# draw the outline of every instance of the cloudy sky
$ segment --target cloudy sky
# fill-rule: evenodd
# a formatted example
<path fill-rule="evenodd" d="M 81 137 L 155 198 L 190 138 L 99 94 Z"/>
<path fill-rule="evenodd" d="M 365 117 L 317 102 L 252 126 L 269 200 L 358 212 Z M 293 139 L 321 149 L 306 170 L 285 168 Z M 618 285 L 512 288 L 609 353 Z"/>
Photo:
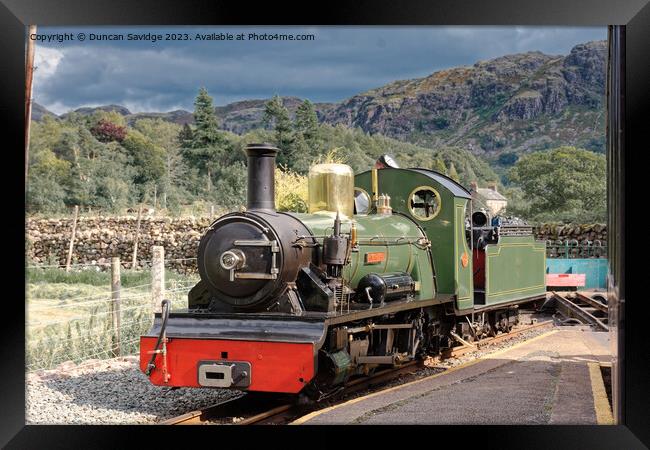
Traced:
<path fill-rule="evenodd" d="M 121 104 L 134 112 L 191 109 L 198 87 L 205 86 L 214 98 L 215 104 L 222 105 L 238 100 L 269 97 L 275 94 L 308 98 L 316 103 L 338 101 L 395 80 L 421 77 L 444 68 L 473 64 L 477 61 L 519 52 L 538 51 L 555 55 L 567 54 L 575 44 L 607 38 L 607 28 L 543 27 L 373 27 L 76 27 L 41 27 L 37 32 L 42 36 L 71 32 L 75 37 L 72 41 L 36 42 L 34 100 L 57 114 L 82 106 Z M 315 39 L 307 41 L 270 41 L 248 40 L 248 33 L 313 34 Z M 144 34 L 187 33 L 192 41 L 128 41 L 127 33 Z M 245 34 L 246 39 L 239 41 L 194 41 L 197 34 L 220 33 Z M 125 41 L 90 41 L 90 34 L 121 34 Z M 83 32 L 86 38 L 82 43 L 76 36 Z"/>

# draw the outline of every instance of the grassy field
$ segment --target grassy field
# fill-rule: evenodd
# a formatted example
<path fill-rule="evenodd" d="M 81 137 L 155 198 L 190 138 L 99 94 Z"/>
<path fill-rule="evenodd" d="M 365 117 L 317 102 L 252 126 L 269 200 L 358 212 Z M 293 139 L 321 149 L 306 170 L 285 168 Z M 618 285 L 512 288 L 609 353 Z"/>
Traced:
<path fill-rule="evenodd" d="M 27 370 L 48 369 L 67 361 L 81 362 L 89 359 L 114 357 L 112 343 L 117 331 L 112 328 L 110 272 L 100 272 L 96 268 L 78 270 L 67 273 L 61 268 L 29 268 L 26 272 L 26 362 Z M 121 270 L 121 322 L 119 330 L 122 356 L 138 352 L 138 337 L 151 326 L 153 319 L 151 308 L 151 276 L 149 271 Z M 166 275 L 166 297 L 172 301 L 172 309 L 187 308 L 187 293 L 199 278 L 189 277 L 167 270 Z"/>

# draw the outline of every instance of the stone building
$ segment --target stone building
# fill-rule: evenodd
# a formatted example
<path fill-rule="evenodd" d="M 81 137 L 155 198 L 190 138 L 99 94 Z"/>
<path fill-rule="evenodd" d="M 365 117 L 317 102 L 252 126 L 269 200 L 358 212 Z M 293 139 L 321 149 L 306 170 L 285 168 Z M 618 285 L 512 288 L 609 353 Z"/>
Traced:
<path fill-rule="evenodd" d="M 488 188 L 479 188 L 476 182 L 471 182 L 471 190 L 472 198 L 475 204 L 474 208 L 475 210 L 482 206 L 489 210 L 492 216 L 496 215 L 504 211 L 507 205 L 507 199 L 501 194 L 497 190 L 496 182 L 488 183 Z"/>

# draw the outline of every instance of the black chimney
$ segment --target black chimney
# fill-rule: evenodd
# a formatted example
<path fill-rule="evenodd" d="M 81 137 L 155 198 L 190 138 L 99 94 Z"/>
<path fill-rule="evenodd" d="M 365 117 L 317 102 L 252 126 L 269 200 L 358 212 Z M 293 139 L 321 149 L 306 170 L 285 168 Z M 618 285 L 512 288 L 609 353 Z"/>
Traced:
<path fill-rule="evenodd" d="M 266 210 L 275 211 L 274 190 L 275 185 L 274 181 L 275 161 L 276 155 L 279 150 L 277 147 L 267 143 L 251 144 L 247 145 L 246 150 L 248 161 L 248 175 L 247 210 Z"/>

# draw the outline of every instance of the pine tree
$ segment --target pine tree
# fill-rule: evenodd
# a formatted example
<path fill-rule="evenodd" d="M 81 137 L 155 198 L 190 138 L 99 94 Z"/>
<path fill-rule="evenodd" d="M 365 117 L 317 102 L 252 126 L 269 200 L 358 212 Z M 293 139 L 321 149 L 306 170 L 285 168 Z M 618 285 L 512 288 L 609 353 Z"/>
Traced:
<path fill-rule="evenodd" d="M 460 179 L 454 164 L 453 163 L 450 163 L 448 174 L 449 178 L 450 178 L 457 182 L 460 182 Z"/>
<path fill-rule="evenodd" d="M 190 164 L 198 169 L 200 173 L 206 176 L 206 188 L 207 192 L 212 192 L 212 177 L 214 172 L 227 150 L 228 146 L 228 142 L 219 130 L 212 99 L 205 88 L 201 88 L 195 100 L 194 104 L 195 108 L 194 112 L 195 126 L 192 132 L 191 144 L 189 148 L 184 149 L 184 155 Z"/>
<path fill-rule="evenodd" d="M 215 114 L 212 97 L 210 97 L 206 88 L 201 87 L 194 103 L 194 112 L 195 128 L 193 134 L 193 147 L 198 148 L 208 146 L 215 143 L 219 140 L 218 123 Z"/>
<path fill-rule="evenodd" d="M 193 133 L 191 127 L 186 122 L 183 126 L 178 135 L 177 140 L 181 148 L 190 148 L 192 144 L 193 140 Z"/>
<path fill-rule="evenodd" d="M 295 123 L 295 127 L 297 132 L 301 133 L 305 141 L 309 142 L 316 138 L 318 134 L 318 123 L 317 116 L 312 103 L 308 100 L 304 100 L 302 104 L 298 108 L 296 112 Z"/>
<path fill-rule="evenodd" d="M 293 140 L 292 125 L 288 111 L 284 106 L 280 97 L 276 95 L 266 103 L 263 121 L 264 125 L 272 125 L 275 133 L 275 144 L 280 148 L 281 152 L 278 156 L 278 162 L 282 164 L 288 163 L 291 159 L 289 154 Z"/>

